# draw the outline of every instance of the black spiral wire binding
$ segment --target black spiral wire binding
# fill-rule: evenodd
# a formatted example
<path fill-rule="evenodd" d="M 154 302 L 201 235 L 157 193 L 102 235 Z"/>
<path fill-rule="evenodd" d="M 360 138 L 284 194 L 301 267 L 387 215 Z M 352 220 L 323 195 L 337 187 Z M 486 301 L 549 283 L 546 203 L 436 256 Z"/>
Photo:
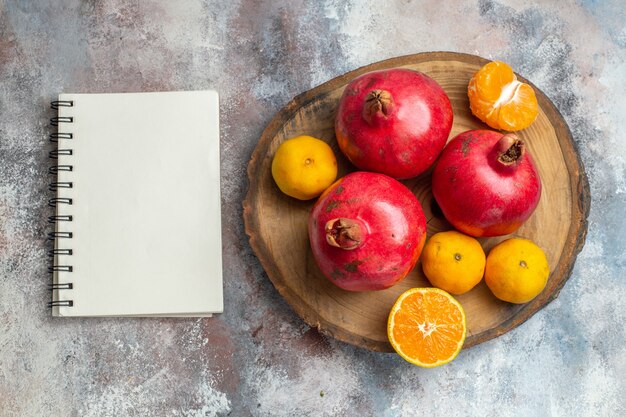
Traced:
<path fill-rule="evenodd" d="M 50 223 L 54 224 L 59 221 L 73 221 L 73 217 L 70 215 L 54 215 L 48 217 L 48 223 Z"/>
<path fill-rule="evenodd" d="M 71 133 L 53 133 L 51 134 L 50 134 L 49 138 L 51 142 L 56 143 L 61 139 L 73 139 L 73 134 Z"/>
<path fill-rule="evenodd" d="M 60 100 L 56 101 L 52 101 L 51 104 L 51 108 L 55 110 L 59 109 L 61 107 L 73 107 L 73 101 L 67 101 Z"/>
<path fill-rule="evenodd" d="M 50 291 L 64 289 L 73 289 L 73 284 L 71 283 L 61 283 L 55 284 L 53 283 L 48 285 L 48 288 Z"/>
<path fill-rule="evenodd" d="M 61 155 L 69 156 L 73 155 L 73 150 L 71 149 L 57 149 L 49 152 L 49 158 L 54 159 L 58 159 L 58 156 Z"/>
<path fill-rule="evenodd" d="M 73 199 L 69 198 L 53 198 L 49 199 L 48 204 L 51 207 L 57 207 L 57 205 L 62 204 L 72 205 L 73 203 Z M 50 188 L 50 185 L 55 183 L 48 184 Z"/>
<path fill-rule="evenodd" d="M 48 251 L 48 257 L 52 258 L 53 262 L 52 266 L 48 267 L 48 271 L 53 274 L 57 272 L 73 272 L 73 266 L 64 264 L 62 266 L 54 263 L 61 256 L 69 256 L 73 255 L 73 249 L 69 248 L 57 248 L 56 245 L 60 239 L 70 239 L 74 236 L 72 232 L 64 232 L 56 231 L 48 233 L 48 240 L 53 241 L 53 249 Z M 50 142 L 60 144 L 63 142 L 74 139 L 73 134 L 68 132 L 56 132 L 49 135 Z M 73 188 L 73 183 L 69 181 L 54 181 L 49 183 L 49 191 L 56 193 L 60 189 L 66 189 Z M 73 199 L 65 197 L 55 197 L 48 200 L 48 205 L 56 209 L 61 205 L 73 205 Z M 49 158 L 58 160 L 59 156 L 73 156 L 73 149 L 56 147 L 58 148 L 49 152 Z M 56 226 L 56 222 L 72 222 L 74 218 L 70 215 L 59 214 L 55 212 L 55 214 L 48 217 L 48 222 Z M 55 176 L 60 172 L 73 172 L 73 165 L 62 165 L 56 164 L 49 167 L 48 173 Z M 50 283 L 47 288 L 52 292 L 73 289 L 73 283 Z M 53 300 L 48 303 L 48 307 L 72 307 L 74 304 L 73 300 L 56 300 L 53 294 Z M 66 123 L 73 123 L 73 117 L 54 117 L 50 119 L 50 124 L 57 127 Z M 61 107 L 73 107 L 73 101 L 61 100 L 51 102 L 51 108 L 57 110 Z"/>
<path fill-rule="evenodd" d="M 49 167 L 49 171 L 48 169 L 49 174 L 56 174 L 61 171 L 65 171 L 69 172 L 73 171 L 73 166 L 71 165 L 56 165 Z"/>
<path fill-rule="evenodd" d="M 50 240 L 54 240 L 60 238 L 71 238 L 73 237 L 73 233 L 71 232 L 55 232 L 57 231 L 48 233 Z"/>
<path fill-rule="evenodd" d="M 51 125 L 56 127 L 59 126 L 60 123 L 73 123 L 73 117 L 54 117 L 50 119 L 50 121 Z"/>
<path fill-rule="evenodd" d="M 56 255 L 71 255 L 73 254 L 73 250 L 71 249 L 53 249 L 47 252 L 49 257 L 53 257 Z"/>
<path fill-rule="evenodd" d="M 56 192 L 58 188 L 73 188 L 73 183 L 71 182 L 53 182 L 49 184 L 49 190 L 53 192 Z"/>
<path fill-rule="evenodd" d="M 73 305 L 73 300 L 54 300 L 48 303 L 48 307 L 62 307 L 60 306 L 72 307 Z M 59 289 L 66 289 L 64 288 L 56 288 Z"/>

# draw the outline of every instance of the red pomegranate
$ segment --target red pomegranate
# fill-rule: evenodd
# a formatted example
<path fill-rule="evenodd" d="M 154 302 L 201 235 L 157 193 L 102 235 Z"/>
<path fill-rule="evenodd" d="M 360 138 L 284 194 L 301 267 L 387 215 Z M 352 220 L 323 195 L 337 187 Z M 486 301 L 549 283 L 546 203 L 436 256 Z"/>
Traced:
<path fill-rule="evenodd" d="M 357 291 L 380 290 L 390 287 L 404 278 L 414 266 L 420 255 L 426 239 L 426 221 L 419 201 L 403 184 L 385 175 L 367 172 L 354 172 L 345 176 L 333 184 L 322 194 L 310 213 L 308 225 L 310 242 L 314 257 L 321 270 L 330 281 L 346 290 Z"/>
<path fill-rule="evenodd" d="M 352 80 L 345 89 L 340 101 L 335 123 L 336 137 L 341 150 L 353 164 L 362 170 L 382 173 L 398 179 L 404 179 L 414 177 L 425 171 L 433 164 L 445 145 L 452 127 L 453 113 L 449 98 L 437 82 L 425 74 L 407 69 L 396 68 L 369 72 Z"/>
<path fill-rule="evenodd" d="M 537 206 L 541 195 L 541 181 L 531 156 L 527 151 L 524 142 L 514 134 L 506 134 L 485 130 L 472 130 L 461 133 L 451 140 L 442 153 L 433 171 L 432 184 L 433 194 L 447 220 L 457 229 L 465 233 L 476 237 L 505 235 L 516 231 L 530 216 Z"/>

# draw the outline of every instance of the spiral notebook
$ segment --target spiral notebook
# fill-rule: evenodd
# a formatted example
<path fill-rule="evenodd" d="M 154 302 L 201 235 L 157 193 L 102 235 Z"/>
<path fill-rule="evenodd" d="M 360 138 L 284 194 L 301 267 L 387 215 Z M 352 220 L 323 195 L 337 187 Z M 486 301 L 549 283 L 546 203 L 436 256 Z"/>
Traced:
<path fill-rule="evenodd" d="M 53 258 L 50 308 L 54 316 L 206 316 L 223 311 L 220 193 L 219 112 L 217 92 L 213 91 L 104 94 L 62 94 L 51 106 L 59 112 L 50 122 L 58 128 L 49 138 L 58 145 L 49 155 L 56 161 L 49 171 L 54 177 L 50 188 L 56 195 L 48 201 L 56 213 L 49 219 L 55 230 L 48 235 L 55 243 L 49 255 Z"/>

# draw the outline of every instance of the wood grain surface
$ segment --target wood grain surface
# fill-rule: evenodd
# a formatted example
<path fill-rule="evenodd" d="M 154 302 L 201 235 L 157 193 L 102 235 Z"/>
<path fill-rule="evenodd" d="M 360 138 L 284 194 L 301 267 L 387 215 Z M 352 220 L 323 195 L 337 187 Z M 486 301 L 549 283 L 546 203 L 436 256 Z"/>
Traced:
<path fill-rule="evenodd" d="M 389 310 L 400 293 L 412 287 L 430 286 L 423 273 L 419 262 L 410 274 L 397 285 L 384 291 L 355 293 L 342 290 L 329 282 L 320 272 L 310 251 L 306 220 L 315 201 L 302 202 L 282 194 L 273 181 L 270 168 L 273 155 L 280 144 L 288 138 L 304 134 L 322 139 L 330 144 L 338 158 L 339 176 L 356 170 L 339 151 L 334 134 L 334 120 L 338 102 L 346 84 L 355 77 L 369 71 L 386 68 L 404 67 L 427 73 L 442 86 L 450 98 L 454 112 L 454 123 L 449 139 L 466 130 L 488 128 L 470 113 L 466 87 L 471 77 L 488 60 L 472 55 L 444 52 L 432 52 L 389 59 L 356 70 L 327 82 L 293 99 L 269 123 L 252 155 L 248 168 L 249 188 L 244 203 L 244 219 L 251 246 L 277 290 L 306 322 L 328 336 L 375 351 L 393 351 L 386 336 L 386 323 Z M 466 311 L 468 326 L 466 348 L 496 337 L 516 327 L 556 297 L 570 275 L 576 256 L 584 244 L 590 200 L 587 180 L 568 127 L 555 107 L 543 93 L 534 86 L 541 109 L 536 121 L 528 128 L 518 133 L 525 142 L 537 165 L 543 184 L 542 196 L 534 215 L 513 235 L 533 240 L 545 251 L 552 272 L 545 290 L 531 302 L 523 305 L 515 305 L 497 300 L 483 282 L 466 294 L 457 297 Z M 428 236 L 452 228 L 438 211 L 431 194 L 430 171 L 418 177 L 404 182 L 421 201 L 428 223 Z M 479 239 L 486 252 L 508 236 Z"/>

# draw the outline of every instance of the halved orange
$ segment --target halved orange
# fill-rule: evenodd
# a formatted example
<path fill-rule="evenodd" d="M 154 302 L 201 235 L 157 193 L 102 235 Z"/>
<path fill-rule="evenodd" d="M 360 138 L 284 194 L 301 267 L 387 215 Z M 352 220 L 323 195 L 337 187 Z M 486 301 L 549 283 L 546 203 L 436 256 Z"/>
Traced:
<path fill-rule="evenodd" d="M 448 293 L 438 288 L 412 288 L 401 294 L 393 306 L 389 316 L 387 330 L 389 340 L 392 346 L 399 355 L 410 363 L 423 367 L 431 368 L 448 363 L 456 357 L 462 348 L 466 335 L 466 317 L 461 304 Z"/>
<path fill-rule="evenodd" d="M 529 85 L 518 80 L 511 67 L 503 62 L 495 61 L 487 64 L 474 74 L 468 86 L 468 96 L 472 113 L 482 121 L 494 129 L 500 129 L 508 131 L 518 131 L 531 125 L 537 117 L 539 107 L 533 88 Z"/>

